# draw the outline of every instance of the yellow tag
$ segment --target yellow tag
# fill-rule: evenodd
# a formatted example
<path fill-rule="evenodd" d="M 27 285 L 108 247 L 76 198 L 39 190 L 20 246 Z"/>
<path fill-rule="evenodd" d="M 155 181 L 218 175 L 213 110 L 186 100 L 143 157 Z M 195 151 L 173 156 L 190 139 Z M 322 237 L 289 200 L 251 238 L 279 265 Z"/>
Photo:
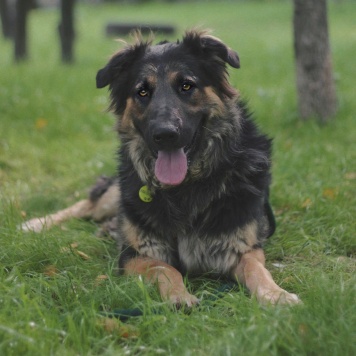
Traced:
<path fill-rule="evenodd" d="M 141 187 L 139 191 L 139 197 L 142 201 L 147 203 L 151 202 L 153 198 L 152 197 L 151 193 L 148 188 L 147 185 L 145 185 Z"/>

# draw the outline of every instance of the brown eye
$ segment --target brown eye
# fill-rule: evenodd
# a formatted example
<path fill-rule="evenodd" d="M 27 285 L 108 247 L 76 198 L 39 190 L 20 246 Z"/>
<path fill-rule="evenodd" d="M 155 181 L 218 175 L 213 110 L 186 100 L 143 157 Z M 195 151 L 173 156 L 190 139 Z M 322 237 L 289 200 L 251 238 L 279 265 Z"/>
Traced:
<path fill-rule="evenodd" d="M 140 95 L 138 96 L 144 97 L 148 96 L 148 91 L 144 89 L 140 89 L 142 90 L 139 90 L 138 94 Z"/>
<path fill-rule="evenodd" d="M 184 83 L 182 86 L 182 90 L 185 91 L 189 91 L 192 87 L 192 85 L 188 83 Z"/>

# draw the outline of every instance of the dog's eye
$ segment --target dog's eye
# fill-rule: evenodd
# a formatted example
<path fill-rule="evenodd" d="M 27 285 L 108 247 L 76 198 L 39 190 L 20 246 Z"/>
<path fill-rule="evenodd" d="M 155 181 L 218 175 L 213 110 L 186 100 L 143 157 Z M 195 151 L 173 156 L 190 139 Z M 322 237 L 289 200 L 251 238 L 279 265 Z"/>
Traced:
<path fill-rule="evenodd" d="M 192 85 L 189 83 L 183 83 L 182 88 L 181 86 L 182 91 L 188 91 L 192 89 Z"/>
<path fill-rule="evenodd" d="M 140 89 L 138 92 L 138 95 L 142 97 L 144 97 L 148 96 L 149 92 L 148 91 L 144 89 Z"/>

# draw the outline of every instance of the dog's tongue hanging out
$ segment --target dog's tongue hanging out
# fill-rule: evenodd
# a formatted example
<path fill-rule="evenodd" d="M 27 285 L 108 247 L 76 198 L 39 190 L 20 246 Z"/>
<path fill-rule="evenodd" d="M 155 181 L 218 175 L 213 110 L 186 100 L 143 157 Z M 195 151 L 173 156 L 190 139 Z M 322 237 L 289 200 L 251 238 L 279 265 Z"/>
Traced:
<path fill-rule="evenodd" d="M 171 151 L 158 151 L 158 157 L 155 164 L 155 173 L 156 177 L 162 184 L 171 185 L 179 185 L 184 179 L 186 175 L 188 167 L 186 154 L 184 152 L 183 148 L 177 150 Z"/>

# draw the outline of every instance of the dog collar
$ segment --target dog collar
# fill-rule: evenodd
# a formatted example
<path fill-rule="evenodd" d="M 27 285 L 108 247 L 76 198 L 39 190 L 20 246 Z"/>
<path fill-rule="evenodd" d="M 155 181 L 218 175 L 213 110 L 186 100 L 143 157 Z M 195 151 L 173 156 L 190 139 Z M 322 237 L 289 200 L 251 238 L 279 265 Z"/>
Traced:
<path fill-rule="evenodd" d="M 152 201 L 153 199 L 152 195 L 147 185 L 145 185 L 141 187 L 138 194 L 141 201 L 148 203 Z"/>

